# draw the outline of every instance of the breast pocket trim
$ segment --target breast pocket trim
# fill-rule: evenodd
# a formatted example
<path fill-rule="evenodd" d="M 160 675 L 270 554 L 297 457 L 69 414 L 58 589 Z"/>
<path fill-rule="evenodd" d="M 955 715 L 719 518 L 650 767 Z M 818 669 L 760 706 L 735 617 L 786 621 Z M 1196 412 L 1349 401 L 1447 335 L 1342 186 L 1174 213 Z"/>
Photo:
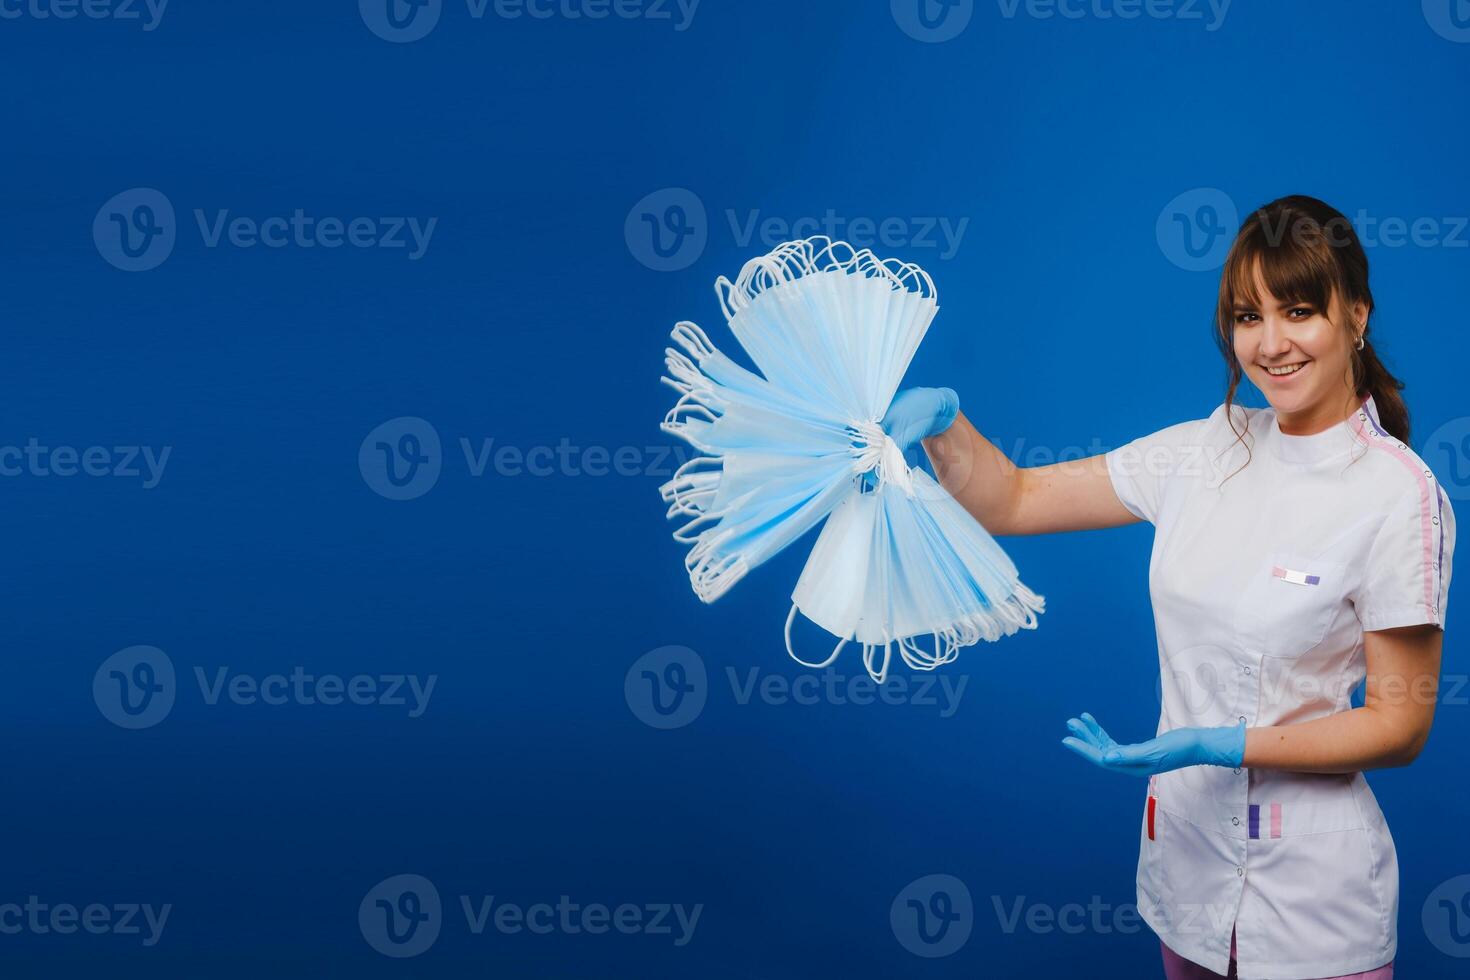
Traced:
<path fill-rule="evenodd" d="M 1262 654 L 1278 658 L 1296 658 L 1320 644 L 1325 636 L 1348 589 L 1349 566 L 1345 562 L 1327 559 L 1289 550 L 1276 550 L 1269 553 L 1248 582 L 1236 615 L 1237 632 Z"/>

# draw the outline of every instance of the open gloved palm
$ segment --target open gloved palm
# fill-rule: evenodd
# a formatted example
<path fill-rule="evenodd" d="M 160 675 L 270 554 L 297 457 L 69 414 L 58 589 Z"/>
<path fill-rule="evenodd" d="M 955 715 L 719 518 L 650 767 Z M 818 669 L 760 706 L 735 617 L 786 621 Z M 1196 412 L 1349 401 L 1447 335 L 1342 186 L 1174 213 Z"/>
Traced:
<path fill-rule="evenodd" d="M 1245 725 L 1243 721 L 1234 726 L 1177 728 L 1140 743 L 1118 744 L 1089 713 L 1083 712 L 1080 718 L 1068 719 L 1067 726 L 1074 734 L 1062 739 L 1062 744 L 1102 768 L 1144 777 L 1192 765 L 1213 765 L 1238 768 L 1242 764 L 1245 745 Z"/>

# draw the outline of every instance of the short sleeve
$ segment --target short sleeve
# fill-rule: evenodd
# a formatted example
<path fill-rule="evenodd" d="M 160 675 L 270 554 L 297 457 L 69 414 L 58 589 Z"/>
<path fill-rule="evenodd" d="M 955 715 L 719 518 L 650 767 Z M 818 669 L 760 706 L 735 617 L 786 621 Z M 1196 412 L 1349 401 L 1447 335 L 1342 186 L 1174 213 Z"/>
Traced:
<path fill-rule="evenodd" d="M 1203 433 L 1217 415 L 1223 416 L 1223 406 L 1209 418 L 1181 422 L 1135 439 L 1106 453 L 1105 462 L 1117 497 L 1132 514 L 1157 526 L 1165 496 L 1170 485 L 1181 476 L 1193 471 L 1188 464 L 1203 457 Z"/>
<path fill-rule="evenodd" d="M 1375 630 L 1429 623 L 1444 628 L 1455 538 L 1455 518 L 1448 498 L 1435 479 L 1408 489 L 1390 509 L 1371 546 L 1361 582 L 1354 602 L 1363 630 Z"/>

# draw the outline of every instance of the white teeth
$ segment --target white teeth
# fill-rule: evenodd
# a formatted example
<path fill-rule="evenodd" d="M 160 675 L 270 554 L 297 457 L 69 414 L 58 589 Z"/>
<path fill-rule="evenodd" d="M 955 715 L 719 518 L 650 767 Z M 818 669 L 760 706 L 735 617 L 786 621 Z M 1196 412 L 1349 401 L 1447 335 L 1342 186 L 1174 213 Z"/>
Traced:
<path fill-rule="evenodd" d="M 1300 369 L 1306 362 L 1296 364 L 1277 368 L 1268 367 L 1264 368 L 1271 374 L 1277 376 L 1289 375 Z"/>

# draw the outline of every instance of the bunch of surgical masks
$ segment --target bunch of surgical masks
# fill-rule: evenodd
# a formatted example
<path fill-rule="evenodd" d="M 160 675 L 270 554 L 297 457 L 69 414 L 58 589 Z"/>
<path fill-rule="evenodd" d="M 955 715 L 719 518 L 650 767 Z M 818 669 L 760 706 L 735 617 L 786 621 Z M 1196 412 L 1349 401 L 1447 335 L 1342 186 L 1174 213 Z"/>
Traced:
<path fill-rule="evenodd" d="M 800 663 L 819 668 L 832 664 L 847 644 L 861 645 L 864 667 L 880 683 L 885 679 L 894 648 L 912 669 L 930 670 L 956 659 L 960 648 L 1035 627 L 1045 600 L 1020 583 L 1015 565 L 982 526 L 922 469 L 912 468 L 880 424 L 938 308 L 933 282 L 922 269 L 824 238 L 789 242 L 747 263 L 733 283 L 722 276 L 715 285 L 730 330 L 760 373 L 749 371 L 719 351 L 697 325 L 683 321 L 674 328 L 663 380 L 681 394 L 661 426 L 704 453 L 684 464 L 660 490 L 671 519 L 687 518 L 673 536 L 690 547 L 685 562 L 695 594 L 706 603 L 718 599 L 746 575 L 819 523 L 826 520 L 793 592 L 785 627 L 786 650 Z M 791 631 L 798 612 L 839 639 L 829 655 L 813 662 L 796 655 Z"/>

